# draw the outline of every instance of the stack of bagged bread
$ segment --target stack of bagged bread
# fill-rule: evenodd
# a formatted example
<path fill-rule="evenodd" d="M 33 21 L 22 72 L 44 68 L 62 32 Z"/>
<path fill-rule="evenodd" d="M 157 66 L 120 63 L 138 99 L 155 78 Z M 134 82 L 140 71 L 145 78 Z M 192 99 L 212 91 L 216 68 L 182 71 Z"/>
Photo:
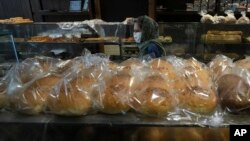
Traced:
<path fill-rule="evenodd" d="M 233 113 L 243 113 L 249 110 L 250 106 L 250 88 L 249 75 L 250 63 L 250 59 L 248 58 L 241 60 L 232 63 L 232 60 L 229 59 L 224 56 L 217 56 L 215 59 L 210 62 L 210 69 L 212 73 L 213 73 L 215 77 L 214 82 L 217 85 L 217 89 L 220 102 L 222 109 L 228 112 Z M 220 60 L 225 60 L 223 61 L 218 61 Z"/>
<path fill-rule="evenodd" d="M 246 16 L 246 12 L 245 11 L 241 12 L 241 16 L 242 15 L 239 19 L 236 19 L 235 15 L 234 17 L 234 12 L 230 10 L 226 10 L 228 11 L 225 11 L 225 13 L 227 16 L 218 15 L 216 14 L 213 16 L 209 14 L 205 11 L 201 11 L 200 15 L 202 16 L 200 21 L 202 22 L 200 23 L 216 24 L 249 24 L 250 22 L 249 18 Z"/>
<path fill-rule="evenodd" d="M 123 114 L 129 111 L 134 111 L 143 115 L 157 117 L 166 117 L 187 115 L 207 117 L 215 113 L 220 104 L 223 109 L 230 112 L 239 112 L 246 111 L 250 106 L 250 85 L 249 81 L 250 59 L 248 58 L 235 62 L 225 56 L 218 55 L 210 62 L 208 66 L 200 62 L 193 58 L 188 59 L 184 59 L 172 56 L 163 58 L 152 59 L 145 61 L 133 58 L 124 61 L 119 64 L 110 61 L 107 56 L 99 54 L 98 55 L 87 52 L 82 56 L 69 60 L 63 61 L 63 60 L 46 57 L 37 57 L 27 59 L 11 68 L 7 76 L 0 80 L 0 107 L 23 113 L 30 114 L 50 113 L 58 115 L 69 116 L 79 116 L 98 112 L 108 114 Z"/>
<path fill-rule="evenodd" d="M 202 39 L 205 43 L 212 44 L 225 44 L 229 43 L 232 44 L 241 43 L 242 41 L 242 37 L 243 35 L 242 31 L 225 31 L 213 30 L 209 30 L 207 33 L 207 34 L 202 35 Z"/>
<path fill-rule="evenodd" d="M 196 115 L 210 115 L 214 113 L 217 107 L 218 102 L 217 99 L 216 91 L 213 83 L 212 82 L 212 78 L 206 65 L 198 61 L 193 58 L 192 58 L 185 60 L 179 59 L 179 61 L 177 61 L 173 62 L 176 69 L 178 73 L 179 78 L 176 80 L 175 85 L 175 89 L 178 101 L 178 107 L 185 113 L 187 112 Z"/>

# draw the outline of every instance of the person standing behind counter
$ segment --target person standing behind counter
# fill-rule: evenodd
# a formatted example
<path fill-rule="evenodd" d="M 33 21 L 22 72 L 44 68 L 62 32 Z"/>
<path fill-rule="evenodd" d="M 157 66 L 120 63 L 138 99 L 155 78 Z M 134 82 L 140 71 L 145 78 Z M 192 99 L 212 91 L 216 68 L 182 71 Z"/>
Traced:
<path fill-rule="evenodd" d="M 159 31 L 158 24 L 151 18 L 147 16 L 140 16 L 134 20 L 134 31 L 133 36 L 135 41 L 138 45 L 139 49 L 139 53 L 138 57 L 141 58 L 143 58 L 143 56 L 147 56 L 148 55 L 153 58 L 157 58 L 162 56 L 166 56 L 166 53 L 164 48 L 162 44 L 157 40 L 159 36 Z"/>

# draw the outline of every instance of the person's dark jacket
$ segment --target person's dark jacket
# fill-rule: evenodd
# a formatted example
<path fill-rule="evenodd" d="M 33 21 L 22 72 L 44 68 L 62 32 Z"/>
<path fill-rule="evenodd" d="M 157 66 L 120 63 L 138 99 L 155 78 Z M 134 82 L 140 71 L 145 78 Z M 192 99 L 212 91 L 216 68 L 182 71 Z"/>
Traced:
<path fill-rule="evenodd" d="M 141 42 L 142 42 L 139 46 L 139 47 L 140 50 L 138 58 L 139 56 L 140 58 L 146 55 L 150 55 L 151 57 L 155 58 L 159 57 L 164 56 L 166 55 L 165 50 L 162 44 L 157 40 L 159 36 L 159 29 L 158 25 L 154 20 L 147 16 L 142 16 L 137 18 L 138 21 L 142 21 L 141 27 L 142 31 L 142 33 Z"/>

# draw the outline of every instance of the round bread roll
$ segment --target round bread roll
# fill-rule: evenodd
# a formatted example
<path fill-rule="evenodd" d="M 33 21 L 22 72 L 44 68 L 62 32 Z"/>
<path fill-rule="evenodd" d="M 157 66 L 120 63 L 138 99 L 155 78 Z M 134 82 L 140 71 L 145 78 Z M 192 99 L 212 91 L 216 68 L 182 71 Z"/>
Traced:
<path fill-rule="evenodd" d="M 232 59 L 229 58 L 225 56 L 217 56 L 209 63 L 209 67 L 211 75 L 213 79 L 213 81 L 217 81 L 218 79 L 219 78 L 224 74 L 230 73 L 232 68 L 233 63 Z"/>
<path fill-rule="evenodd" d="M 172 80 L 176 79 L 176 73 L 173 66 L 167 61 L 160 59 L 155 59 L 150 62 L 150 66 L 153 71 L 157 71 L 165 75 L 167 75 L 170 80 Z"/>
<path fill-rule="evenodd" d="M 78 75 L 76 78 L 68 82 L 67 83 L 65 79 L 57 88 L 59 89 L 53 89 L 52 94 L 49 95 L 48 99 L 48 103 L 47 105 L 50 111 L 55 114 L 59 115 L 70 116 L 78 116 L 87 114 L 92 107 L 92 104 L 91 93 L 93 89 L 92 86 L 95 82 L 94 78 L 90 76 Z"/>
<path fill-rule="evenodd" d="M 230 112 L 239 112 L 250 108 L 250 87 L 248 83 L 242 78 L 237 75 L 231 74 L 227 74 L 223 76 L 218 80 L 218 92 L 221 103 L 223 109 L 225 109 Z"/>
<path fill-rule="evenodd" d="M 191 88 L 187 87 L 186 88 L 179 93 L 178 92 L 179 107 L 194 113 L 199 114 L 210 114 L 214 112 L 217 106 L 217 99 L 215 91 L 210 89 L 207 90 L 199 87 L 195 87 Z"/>
<path fill-rule="evenodd" d="M 33 83 L 26 87 L 22 93 L 16 94 L 13 95 L 13 98 L 11 98 L 11 107 L 17 110 L 18 111 L 28 114 L 37 114 L 42 112 L 46 106 L 47 98 L 49 94 L 52 89 L 61 78 L 59 76 L 53 75 L 49 75 L 42 78 L 35 80 Z"/>
<path fill-rule="evenodd" d="M 214 23 L 217 24 L 224 24 L 226 21 L 224 16 L 219 16 L 215 15 L 214 18 Z"/>
<path fill-rule="evenodd" d="M 137 87 L 136 87 L 132 97 L 130 100 L 130 105 L 138 112 L 146 115 L 153 116 L 165 116 L 167 115 L 175 109 L 176 103 L 175 98 L 171 91 L 173 89 L 172 85 L 169 85 L 167 81 L 162 77 L 159 75 L 154 75 L 146 77 Z"/>
<path fill-rule="evenodd" d="M 142 63 L 139 59 L 133 58 L 131 58 L 127 60 L 122 62 L 119 67 L 119 69 L 121 72 L 129 74 L 133 66 L 140 67 L 144 66 L 143 65 Z"/>
<path fill-rule="evenodd" d="M 237 20 L 234 15 L 229 14 L 229 15 L 225 17 L 225 23 L 230 24 L 234 24 L 238 21 Z"/>
<path fill-rule="evenodd" d="M 209 14 L 206 14 L 202 16 L 201 21 L 203 23 L 208 23 L 213 24 L 214 22 L 214 17 Z"/>
<path fill-rule="evenodd" d="M 189 59 L 185 61 L 185 66 L 182 71 L 183 79 L 187 85 L 192 88 L 193 87 L 201 87 L 205 89 L 210 89 L 211 87 L 211 81 L 209 73 L 210 72 L 206 69 L 205 69 L 201 63 L 194 59 Z"/>
<path fill-rule="evenodd" d="M 179 107 L 181 108 L 197 114 L 210 114 L 215 111 L 215 110 L 217 106 L 217 99 L 216 94 L 214 89 L 213 91 L 213 87 L 208 70 L 200 63 L 196 60 L 194 59 L 190 59 L 185 61 L 184 65 L 185 65 L 183 69 L 181 70 L 182 74 L 180 78 L 175 81 L 175 89 L 177 93 L 177 97 L 179 102 Z"/>
<path fill-rule="evenodd" d="M 118 75 L 114 75 L 111 79 L 107 81 L 107 85 L 105 91 L 101 94 L 102 96 L 102 103 L 103 109 L 102 107 L 101 112 L 109 114 L 126 113 L 130 108 L 128 104 L 128 96 L 130 92 L 132 89 L 131 85 L 133 85 L 133 77 L 132 77 L 128 74 L 116 74 Z"/>

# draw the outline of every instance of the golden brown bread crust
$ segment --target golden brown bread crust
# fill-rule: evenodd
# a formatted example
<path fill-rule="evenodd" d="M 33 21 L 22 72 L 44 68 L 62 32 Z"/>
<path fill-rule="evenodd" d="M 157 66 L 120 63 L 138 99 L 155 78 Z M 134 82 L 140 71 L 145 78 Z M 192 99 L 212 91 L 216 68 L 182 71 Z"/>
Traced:
<path fill-rule="evenodd" d="M 57 76 L 53 75 L 48 75 L 35 81 L 22 92 L 24 93 L 14 94 L 10 101 L 10 106 L 18 111 L 28 114 L 37 114 L 41 113 L 44 109 L 46 105 L 47 99 L 48 96 L 53 87 L 61 78 Z"/>
<path fill-rule="evenodd" d="M 176 73 L 173 66 L 167 61 L 160 59 L 155 59 L 150 62 L 150 67 L 153 71 L 157 71 L 167 76 L 168 76 L 168 78 L 172 80 L 176 79 Z"/>
<path fill-rule="evenodd" d="M 83 72 L 79 72 L 77 77 L 67 83 L 63 81 L 63 84 L 59 85 L 59 91 L 52 91 L 52 94 L 49 95 L 48 100 L 48 107 L 51 112 L 58 115 L 71 116 L 78 116 L 87 114 L 92 107 L 92 102 L 91 95 L 93 90 L 92 86 L 96 81 L 93 77 L 85 75 L 83 75 L 84 73 Z"/>
<path fill-rule="evenodd" d="M 210 114 L 214 112 L 216 108 L 217 104 L 217 98 L 215 93 L 216 92 L 210 89 L 206 90 L 199 87 L 195 87 L 191 88 L 186 87 L 186 89 L 184 89 L 184 91 L 178 94 L 179 106 L 191 112 L 197 113 L 200 114 Z"/>
<path fill-rule="evenodd" d="M 121 72 L 129 74 L 133 66 L 139 66 L 137 67 L 143 66 L 142 62 L 138 59 L 134 58 L 131 58 L 127 60 L 122 62 L 119 67 L 119 69 Z"/>
<path fill-rule="evenodd" d="M 215 82 L 223 75 L 231 72 L 232 68 L 232 62 L 233 64 L 232 60 L 224 56 L 217 56 L 216 58 L 212 60 L 209 64 L 210 73 L 213 79 L 214 82 L 215 80 Z"/>
<path fill-rule="evenodd" d="M 183 70 L 183 74 L 179 79 L 175 81 L 175 88 L 177 92 L 177 97 L 179 101 L 179 107 L 194 113 L 199 114 L 210 114 L 214 112 L 217 106 L 217 97 L 215 91 L 212 86 L 212 83 L 210 79 L 211 78 L 207 69 L 204 68 L 201 63 L 200 64 L 197 60 L 191 59 L 187 60 L 186 61 L 185 66 Z"/>
<path fill-rule="evenodd" d="M 128 74 L 117 74 L 113 76 L 106 82 L 107 84 L 105 91 L 101 94 L 102 98 L 102 103 L 103 109 L 102 107 L 101 112 L 110 114 L 114 114 L 127 112 L 130 108 L 128 104 L 128 99 L 127 99 L 130 92 L 133 88 L 129 85 L 133 85 L 133 77 L 132 77 Z"/>
<path fill-rule="evenodd" d="M 151 116 L 165 116 L 167 115 L 175 109 L 176 103 L 174 96 L 171 91 L 172 89 L 171 85 L 168 85 L 166 80 L 162 77 L 158 75 L 153 75 L 145 78 L 144 81 L 139 84 L 136 88 L 133 96 L 131 99 L 130 103 L 133 108 L 137 111 L 143 114 Z"/>
<path fill-rule="evenodd" d="M 248 83 L 242 78 L 236 75 L 232 74 L 228 74 L 223 76 L 218 80 L 218 92 L 221 104 L 223 109 L 227 109 L 230 112 L 239 112 L 246 109 L 249 109 L 250 105 L 249 98 L 250 100 L 250 87 Z"/>

